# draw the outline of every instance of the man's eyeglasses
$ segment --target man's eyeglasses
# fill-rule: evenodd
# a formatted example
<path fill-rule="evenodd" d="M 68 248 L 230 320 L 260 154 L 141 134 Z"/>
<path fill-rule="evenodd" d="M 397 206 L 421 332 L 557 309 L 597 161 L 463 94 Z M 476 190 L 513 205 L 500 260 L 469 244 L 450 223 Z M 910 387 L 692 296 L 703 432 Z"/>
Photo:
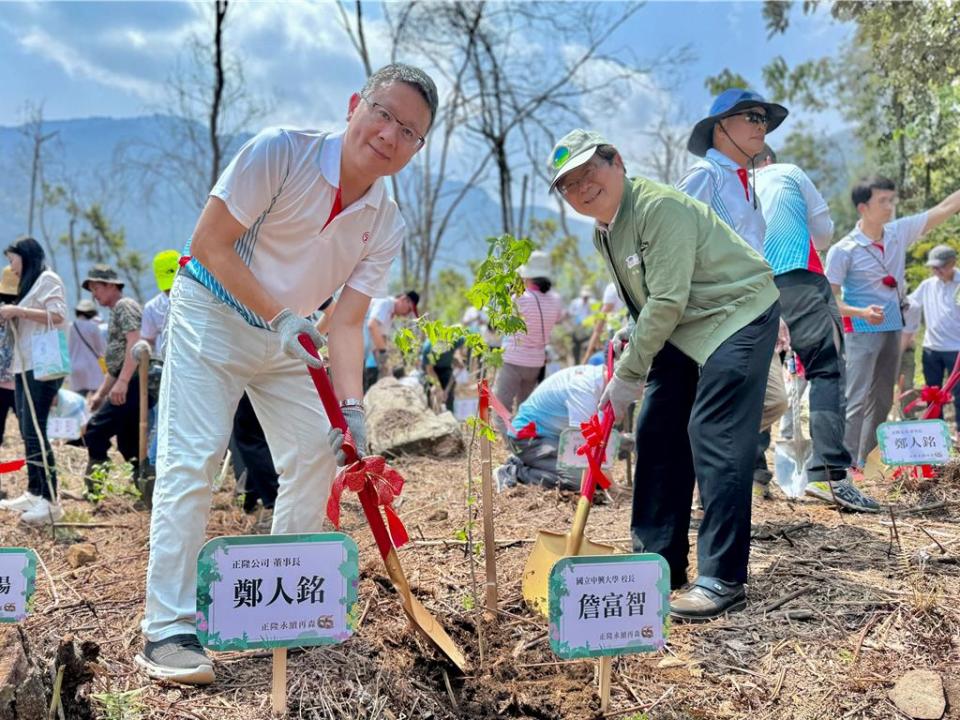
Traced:
<path fill-rule="evenodd" d="M 400 121 L 386 108 L 382 105 L 361 94 L 361 98 L 370 105 L 373 113 L 374 119 L 382 125 L 389 125 L 395 123 L 399 126 L 399 134 L 402 141 L 409 146 L 420 148 L 425 142 L 425 138 L 419 134 L 414 130 Z"/>
<path fill-rule="evenodd" d="M 575 195 L 580 189 L 583 183 L 590 181 L 599 167 L 592 159 L 584 166 L 585 170 L 577 180 L 562 180 L 557 183 L 556 187 L 562 196 L 568 196 Z"/>
<path fill-rule="evenodd" d="M 727 117 L 741 116 L 745 118 L 748 123 L 766 128 L 768 126 L 769 120 L 765 114 L 754 111 L 744 111 L 746 112 L 735 113 Z"/>

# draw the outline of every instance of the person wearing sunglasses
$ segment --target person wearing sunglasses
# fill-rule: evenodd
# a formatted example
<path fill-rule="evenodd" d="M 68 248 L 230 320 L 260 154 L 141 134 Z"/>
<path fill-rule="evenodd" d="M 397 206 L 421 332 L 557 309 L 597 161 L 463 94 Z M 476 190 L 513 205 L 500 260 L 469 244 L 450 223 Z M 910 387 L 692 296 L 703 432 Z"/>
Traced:
<path fill-rule="evenodd" d="M 678 189 L 710 206 L 747 244 L 763 258 L 766 225 L 761 204 L 756 194 L 754 178 L 754 157 L 763 150 L 766 136 L 780 125 L 789 113 L 782 105 L 767 102 L 760 94 L 750 90 L 731 88 L 722 92 L 714 99 L 708 116 L 695 124 L 688 141 L 688 151 L 699 158 L 677 183 Z M 768 498 L 769 473 L 766 469 L 765 452 L 769 442 L 770 427 L 786 412 L 788 406 L 779 352 L 774 352 L 769 365 L 763 413 L 757 445 L 757 470 L 755 474 L 754 495 Z M 785 327 L 781 322 L 781 336 L 787 338 Z"/>
<path fill-rule="evenodd" d="M 438 102 L 436 85 L 421 69 L 393 63 L 372 74 L 361 91 L 351 95 L 345 107 L 346 127 L 337 133 L 273 128 L 258 133 L 240 148 L 212 189 L 183 257 L 171 290 L 167 326 L 165 367 L 159 393 L 157 476 L 153 500 L 145 612 L 141 628 L 147 642 L 136 663 L 152 678 L 189 684 L 207 684 L 214 680 L 213 664 L 200 647 L 196 633 L 197 554 L 203 544 L 212 495 L 213 478 L 226 449 L 237 405 L 246 392 L 263 429 L 280 478 L 271 531 L 275 533 L 317 532 L 325 526 L 325 508 L 344 434 L 331 428 L 304 365 L 322 367 L 298 342 L 301 335 L 309 336 L 318 348 L 326 343 L 333 382 L 358 453 L 365 454 L 365 418 L 362 400 L 363 321 L 371 298 L 386 296 L 390 266 L 400 250 L 405 225 L 383 179 L 401 171 L 421 148 L 435 117 Z M 337 307 L 324 338 L 308 317 L 342 286 Z"/>
<path fill-rule="evenodd" d="M 593 241 L 636 324 L 597 407 L 602 411 L 609 401 L 616 418 L 624 418 L 632 401 L 640 407 L 636 431 L 637 456 L 631 526 L 634 551 L 660 553 L 671 568 L 671 617 L 680 620 L 707 620 L 744 607 L 750 539 L 752 469 L 769 363 L 778 334 L 779 297 L 770 268 L 733 230 L 705 205 L 668 186 L 641 177 L 627 178 L 624 162 L 617 149 L 596 133 L 575 129 L 556 143 L 548 163 L 550 183 L 574 210 L 596 221 Z M 697 535 L 698 577 L 687 587 L 690 512 L 695 480 L 698 484 L 705 512 Z"/>

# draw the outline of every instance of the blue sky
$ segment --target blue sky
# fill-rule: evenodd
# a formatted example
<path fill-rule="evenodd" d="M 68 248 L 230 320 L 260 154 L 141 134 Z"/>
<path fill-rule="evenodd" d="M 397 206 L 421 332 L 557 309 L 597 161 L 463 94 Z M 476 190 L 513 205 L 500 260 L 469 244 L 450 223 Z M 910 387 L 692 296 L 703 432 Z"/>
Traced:
<path fill-rule="evenodd" d="M 190 61 L 184 50 L 191 33 L 209 27 L 209 6 L 176 2 L 0 2 L 0 66 L 6 70 L 0 88 L 0 125 L 20 124 L 26 102 L 43 102 L 47 119 L 99 116 L 133 116 L 169 110 L 165 81 Z M 767 41 L 759 2 L 650 2 L 607 40 L 604 50 L 623 57 L 631 54 L 641 61 L 659 57 L 682 46 L 689 46 L 695 60 L 673 72 L 652 77 L 652 82 L 634 88 L 617 108 L 588 108 L 595 125 L 625 150 L 627 159 L 644 153 L 641 131 L 662 114 L 678 127 L 687 127 L 704 114 L 711 101 L 702 80 L 728 66 L 753 81 L 762 92 L 761 67 L 779 54 L 790 64 L 836 52 L 852 30 L 833 22 L 825 11 L 806 18 L 796 9 L 789 33 Z M 250 92 L 271 102 L 272 110 L 262 124 L 327 127 L 341 123 L 349 93 L 363 82 L 362 68 L 337 21 L 337 7 L 331 3 L 236 3 L 231 3 L 226 32 L 228 50 L 241 55 Z M 386 46 L 378 26 L 379 4 L 371 3 L 367 10 L 372 21 L 367 33 L 376 63 L 385 61 Z M 813 117 L 797 109 L 778 132 L 783 136 L 801 121 L 834 128 L 841 120 L 834 114 Z M 550 38 L 534 38 L 530 41 L 549 47 Z"/>

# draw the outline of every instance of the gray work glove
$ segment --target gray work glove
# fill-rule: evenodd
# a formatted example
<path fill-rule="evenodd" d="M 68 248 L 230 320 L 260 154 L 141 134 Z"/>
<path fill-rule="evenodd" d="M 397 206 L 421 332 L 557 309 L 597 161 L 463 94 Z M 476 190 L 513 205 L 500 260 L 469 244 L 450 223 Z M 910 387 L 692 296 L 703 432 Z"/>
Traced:
<path fill-rule="evenodd" d="M 366 437 L 365 412 L 361 407 L 351 406 L 342 409 L 349 430 L 354 442 L 358 456 L 362 457 L 366 455 Z M 344 433 L 338 428 L 332 426 L 328 433 L 328 440 L 336 456 L 338 466 L 347 466 L 347 458 L 343 449 Z"/>
<path fill-rule="evenodd" d="M 145 355 L 150 358 L 151 350 L 151 346 L 147 340 L 141 339 L 136 342 L 131 349 L 131 356 L 139 363 L 143 354 L 147 354 Z"/>
<path fill-rule="evenodd" d="M 602 412 L 608 401 L 612 406 L 615 420 L 619 421 L 626 417 L 630 404 L 634 402 L 638 403 L 642 400 L 645 384 L 645 380 L 625 380 L 614 374 L 610 380 L 600 398 L 598 405 L 598 412 Z"/>
<path fill-rule="evenodd" d="M 319 369 L 323 367 L 321 361 L 308 353 L 300 343 L 299 338 L 300 334 L 306 334 L 312 339 L 318 351 L 326 344 L 324 337 L 319 333 L 314 325 L 308 320 L 295 314 L 291 309 L 287 308 L 276 315 L 270 322 L 270 329 L 279 334 L 282 348 L 287 356 L 301 361 L 312 367 Z"/>

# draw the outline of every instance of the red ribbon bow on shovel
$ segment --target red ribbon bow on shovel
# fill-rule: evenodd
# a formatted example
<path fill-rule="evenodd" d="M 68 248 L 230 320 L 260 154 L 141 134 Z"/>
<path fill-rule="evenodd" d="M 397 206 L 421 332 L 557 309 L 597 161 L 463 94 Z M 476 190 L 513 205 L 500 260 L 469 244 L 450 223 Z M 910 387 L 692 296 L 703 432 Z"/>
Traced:
<path fill-rule="evenodd" d="M 606 434 L 598 415 L 594 414 L 588 421 L 580 424 L 581 432 L 585 441 L 584 445 L 577 448 L 576 454 L 585 455 L 596 480 L 596 484 L 602 489 L 607 489 L 611 486 L 611 482 L 602 471 L 601 463 L 604 458 L 598 457 L 599 453 L 593 451 L 605 444 L 606 440 Z"/>
<path fill-rule="evenodd" d="M 333 483 L 327 505 L 327 516 L 337 530 L 340 525 L 340 500 L 344 487 L 359 493 L 369 481 L 376 494 L 377 504 L 384 508 L 388 528 L 394 547 L 398 548 L 409 542 L 409 536 L 401 520 L 393 508 L 392 503 L 401 493 L 404 481 L 401 475 L 386 463 L 382 456 L 366 456 L 357 460 L 340 471 Z"/>

